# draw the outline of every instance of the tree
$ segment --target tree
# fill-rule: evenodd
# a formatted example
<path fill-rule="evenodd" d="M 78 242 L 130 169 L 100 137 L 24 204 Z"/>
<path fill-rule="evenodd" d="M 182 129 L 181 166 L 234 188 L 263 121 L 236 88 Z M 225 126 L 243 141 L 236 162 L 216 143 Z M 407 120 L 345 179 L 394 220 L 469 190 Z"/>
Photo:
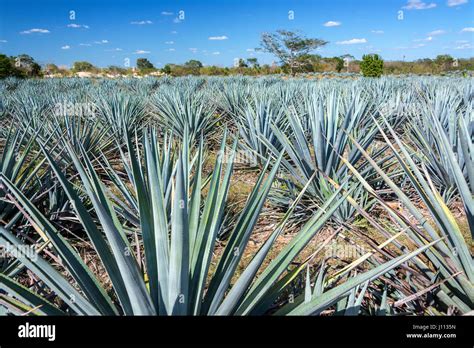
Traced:
<path fill-rule="evenodd" d="M 57 65 L 52 63 L 50 63 L 45 66 L 44 71 L 49 74 L 57 74 L 59 71 L 59 69 Z"/>
<path fill-rule="evenodd" d="M 163 67 L 162 72 L 166 74 L 170 74 L 171 72 L 171 68 L 170 64 L 167 64 Z"/>
<path fill-rule="evenodd" d="M 194 75 L 198 75 L 200 73 L 200 69 L 204 66 L 203 65 L 200 61 L 196 60 L 189 60 L 184 64 L 184 68 L 190 71 L 188 72 Z"/>
<path fill-rule="evenodd" d="M 314 38 L 307 38 L 300 34 L 294 32 L 283 30 L 279 30 L 275 33 L 263 33 L 261 39 L 261 48 L 258 49 L 272 54 L 278 57 L 283 65 L 288 66 L 291 75 L 294 76 L 298 68 L 308 63 L 301 59 L 312 51 L 327 44 L 327 41 Z"/>
<path fill-rule="evenodd" d="M 136 65 L 139 71 L 149 70 L 154 68 L 153 64 L 147 59 L 145 58 L 138 58 L 136 62 Z"/>
<path fill-rule="evenodd" d="M 341 72 L 344 67 L 344 59 L 340 57 L 334 57 L 334 59 L 336 62 L 336 70 L 339 74 Z"/>
<path fill-rule="evenodd" d="M 41 68 L 39 64 L 35 62 L 31 56 L 23 54 L 16 57 L 7 57 L 6 55 L 0 54 L 0 78 L 3 78 L 11 76 L 18 77 L 36 77 L 41 76 Z"/>
<path fill-rule="evenodd" d="M 350 62 L 355 60 L 355 57 L 353 55 L 349 54 L 345 54 L 338 57 L 341 58 L 343 61 L 343 68 L 344 66 L 346 67 L 346 71 L 349 72 L 349 64 Z"/>
<path fill-rule="evenodd" d="M 15 69 L 10 58 L 5 55 L 1 54 L 0 55 L 0 78 L 4 78 L 15 75 Z"/>
<path fill-rule="evenodd" d="M 238 66 L 236 67 L 241 68 L 246 68 L 248 67 L 247 64 L 246 64 L 244 59 L 240 58 L 239 58 L 238 62 Z"/>
<path fill-rule="evenodd" d="M 25 54 L 21 54 L 14 58 L 14 65 L 15 69 L 19 71 L 22 76 L 27 77 L 36 77 L 41 75 L 41 68 L 39 64 L 35 62 L 33 58 L 30 56 Z"/>
<path fill-rule="evenodd" d="M 254 68 L 259 68 L 259 64 L 257 58 L 248 58 L 247 61 L 248 65 L 249 65 Z"/>
<path fill-rule="evenodd" d="M 439 55 L 435 58 L 434 62 L 437 67 L 442 71 L 449 70 L 453 67 L 454 59 L 452 56 L 445 54 L 447 55 Z"/>
<path fill-rule="evenodd" d="M 109 74 L 114 75 L 125 75 L 127 74 L 127 70 L 128 69 L 117 66 L 111 65 L 106 70 Z"/>
<path fill-rule="evenodd" d="M 383 61 L 379 55 L 375 54 L 371 54 L 367 55 L 363 55 L 362 60 L 360 64 L 360 68 L 364 77 L 379 77 L 382 75 L 383 71 Z"/>
<path fill-rule="evenodd" d="M 297 58 L 297 63 L 299 63 L 298 70 L 300 72 L 313 72 L 318 71 L 320 67 L 320 63 L 322 59 L 323 58 L 319 55 L 313 54 L 304 54 Z M 290 66 L 288 65 L 284 65 L 283 67 L 285 71 L 291 71 Z"/>
<path fill-rule="evenodd" d="M 187 68 L 194 69 L 198 69 L 203 67 L 203 65 L 200 61 L 196 60 L 189 60 L 183 65 Z"/>
<path fill-rule="evenodd" d="M 72 71 L 75 72 L 91 72 L 95 70 L 97 70 L 96 69 L 93 64 L 90 63 L 86 61 L 76 61 L 78 62 L 74 62 L 73 65 Z"/>

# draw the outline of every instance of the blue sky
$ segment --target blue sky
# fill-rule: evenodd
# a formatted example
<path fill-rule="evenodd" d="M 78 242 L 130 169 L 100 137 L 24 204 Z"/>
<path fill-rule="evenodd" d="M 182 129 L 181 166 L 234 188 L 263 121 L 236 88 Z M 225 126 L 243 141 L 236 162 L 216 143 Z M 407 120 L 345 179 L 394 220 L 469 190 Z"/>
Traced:
<path fill-rule="evenodd" d="M 439 54 L 450 54 L 455 57 L 474 57 L 474 0 L 254 0 L 188 1 L 107 0 L 29 1 L 0 0 L 0 52 L 8 55 L 29 54 L 39 62 L 70 66 L 76 60 L 87 60 L 98 66 L 118 65 L 122 66 L 129 62 L 132 67 L 138 57 L 145 57 L 158 67 L 168 63 L 182 63 L 190 59 L 197 59 L 208 65 L 232 66 L 235 58 L 257 57 L 261 63 L 270 63 L 275 59 L 270 55 L 252 51 L 259 45 L 260 33 L 279 29 L 299 30 L 308 36 L 320 38 L 329 41 L 328 45 L 316 52 L 324 56 L 334 56 L 349 53 L 359 58 L 366 53 L 377 53 L 387 60 L 403 59 L 411 60 L 423 57 L 434 57 Z"/>

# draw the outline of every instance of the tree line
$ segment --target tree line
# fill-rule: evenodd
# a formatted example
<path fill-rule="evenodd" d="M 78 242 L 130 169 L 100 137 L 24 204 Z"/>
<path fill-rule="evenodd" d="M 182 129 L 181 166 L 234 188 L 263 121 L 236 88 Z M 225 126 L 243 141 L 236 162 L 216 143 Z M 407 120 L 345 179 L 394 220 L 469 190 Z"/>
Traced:
<path fill-rule="evenodd" d="M 454 71 L 474 71 L 474 58 L 456 59 L 449 55 L 438 55 L 435 59 L 425 58 L 409 62 L 401 61 L 385 61 L 377 54 L 365 54 L 360 61 L 348 54 L 334 57 L 323 57 L 312 52 L 325 45 L 329 42 L 316 38 L 308 38 L 300 33 L 284 30 L 279 30 L 273 33 L 262 33 L 260 47 L 255 48 L 255 52 L 267 52 L 276 57 L 278 61 L 271 65 L 267 64 L 260 64 L 256 57 L 235 59 L 233 66 L 228 67 L 214 66 L 205 66 L 198 60 L 193 59 L 181 64 L 168 63 L 162 68 L 157 68 L 146 58 L 138 58 L 136 62 L 136 68 L 115 66 L 100 68 L 87 61 L 75 61 L 71 69 L 61 68 L 54 64 L 46 64 L 43 68 L 30 56 L 25 54 L 14 57 L 8 57 L 0 53 L 0 79 L 11 76 L 18 77 L 65 76 L 73 76 L 79 72 L 86 72 L 111 76 L 144 75 L 159 73 L 175 76 L 196 75 L 254 75 L 289 74 L 293 76 L 299 73 L 337 72 L 360 73 L 368 77 L 378 77 L 384 74 L 442 74 Z"/>

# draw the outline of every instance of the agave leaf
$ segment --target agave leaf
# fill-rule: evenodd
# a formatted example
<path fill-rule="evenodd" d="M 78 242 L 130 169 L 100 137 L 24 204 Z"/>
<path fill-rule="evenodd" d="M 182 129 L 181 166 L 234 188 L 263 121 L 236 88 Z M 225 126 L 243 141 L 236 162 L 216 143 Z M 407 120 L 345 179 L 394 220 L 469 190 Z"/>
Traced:
<path fill-rule="evenodd" d="M 1 289 L 18 299 L 26 303 L 30 306 L 37 308 L 34 312 L 39 312 L 45 315 L 54 315 L 58 316 L 66 314 L 64 313 L 42 297 L 33 292 L 24 286 L 18 283 L 5 275 L 0 273 L 0 289 Z"/>
<path fill-rule="evenodd" d="M 29 215 L 38 231 L 42 231 L 47 237 L 46 241 L 50 241 L 59 254 L 74 278 L 79 284 L 81 288 L 98 308 L 105 313 L 114 314 L 114 308 L 110 299 L 87 267 L 79 256 L 69 244 L 64 237 L 60 235 L 54 227 L 39 211 L 16 187 L 13 183 L 12 183 L 0 173 L 0 179 L 20 203 Z"/>
<path fill-rule="evenodd" d="M 284 306 L 277 314 L 302 315 L 310 315 L 320 311 L 326 308 L 346 294 L 352 289 L 363 283 L 374 279 L 395 268 L 415 256 L 436 244 L 439 240 L 433 242 L 406 255 L 402 255 L 396 258 L 386 262 L 373 269 L 351 278 L 342 284 L 324 292 L 321 296 L 314 298 L 308 303 L 303 303 L 295 308 L 288 311 Z"/>
<path fill-rule="evenodd" d="M 72 187 L 71 183 L 66 178 L 56 163 L 45 148 L 40 145 L 41 149 L 49 163 L 51 168 L 60 182 L 69 198 L 70 202 L 83 226 L 109 275 L 126 314 L 131 314 L 130 302 L 126 293 L 125 286 L 116 261 L 106 241 L 103 237 L 102 233 L 98 230 L 96 225 L 92 218 L 79 197 Z"/>
<path fill-rule="evenodd" d="M 175 192 L 173 196 L 172 222 L 170 255 L 169 276 L 169 309 L 171 314 L 178 315 L 186 314 L 189 303 L 188 293 L 189 273 L 189 246 L 188 223 L 188 204 L 187 189 L 184 176 L 183 164 L 184 158 L 179 158 L 178 163 L 178 169 L 176 177 Z"/>
<path fill-rule="evenodd" d="M 0 245 L 11 251 L 18 260 L 34 273 L 66 303 L 70 306 L 72 310 L 81 315 L 98 315 L 101 313 L 84 297 L 57 271 L 42 258 L 37 256 L 36 252 L 27 252 L 24 244 L 16 238 L 13 234 L 0 226 Z"/>
<path fill-rule="evenodd" d="M 83 152 L 83 159 L 88 169 L 88 174 L 73 149 L 66 144 L 69 154 L 73 160 L 86 190 L 91 200 L 105 233 L 123 279 L 131 305 L 134 314 L 138 315 L 151 314 L 155 313 L 155 309 L 149 294 L 147 291 L 144 281 L 130 247 L 123 233 L 121 226 L 105 193 L 104 189 L 92 167 L 91 163 L 87 156 Z"/>
<path fill-rule="evenodd" d="M 340 185 L 342 187 L 335 191 L 332 196 L 316 213 L 303 227 L 300 231 L 269 264 L 255 282 L 247 293 L 238 309 L 238 314 L 247 314 L 264 297 L 265 293 L 286 269 L 290 263 L 296 256 L 307 244 L 333 214 L 334 212 L 345 199 L 345 196 L 338 198 L 344 185 Z"/>

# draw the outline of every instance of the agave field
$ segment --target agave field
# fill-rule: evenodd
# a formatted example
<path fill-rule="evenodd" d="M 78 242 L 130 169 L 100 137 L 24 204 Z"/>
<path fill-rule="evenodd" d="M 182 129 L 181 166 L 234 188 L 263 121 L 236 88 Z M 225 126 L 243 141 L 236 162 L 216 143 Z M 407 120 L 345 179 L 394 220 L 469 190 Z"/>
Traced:
<path fill-rule="evenodd" d="M 422 315 L 463 315 L 474 313 L 474 265 L 473 261 L 474 209 L 474 84 L 472 78 L 442 77 L 325 78 L 320 79 L 271 77 L 201 77 L 125 79 L 93 79 L 2 80 L 0 86 L 0 315 Z"/>

